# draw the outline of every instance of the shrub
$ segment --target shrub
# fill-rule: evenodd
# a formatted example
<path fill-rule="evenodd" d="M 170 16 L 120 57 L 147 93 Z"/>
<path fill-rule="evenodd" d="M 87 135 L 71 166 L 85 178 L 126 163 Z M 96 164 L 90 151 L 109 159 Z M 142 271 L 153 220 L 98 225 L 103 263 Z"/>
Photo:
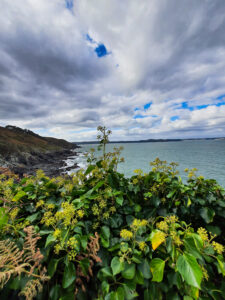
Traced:
<path fill-rule="evenodd" d="M 101 126 L 99 140 L 103 150 L 103 156 L 97 160 L 92 151 L 87 157 L 89 164 L 86 170 L 81 170 L 69 177 L 48 178 L 42 171 L 38 171 L 36 176 L 19 179 L 13 175 L 2 175 L 0 183 L 0 284 L 3 288 L 0 293 L 1 299 L 16 298 L 21 293 L 19 297 L 34 298 L 38 290 L 42 290 L 36 297 L 40 299 L 129 299 L 225 299 L 225 286 L 223 278 L 225 274 L 223 236 L 225 211 L 224 190 L 214 181 L 195 176 L 195 170 L 189 170 L 189 178 L 187 182 L 183 182 L 177 173 L 175 163 L 168 164 L 157 159 L 152 164 L 153 170 L 144 176 L 140 170 L 136 170 L 134 177 L 126 178 L 116 170 L 117 164 L 123 160 L 120 156 L 120 147 L 112 153 L 106 153 L 106 145 L 110 132 Z M 28 229 L 34 233 L 33 254 L 36 258 L 27 265 L 24 273 L 14 269 L 27 262 L 22 251 L 26 250 Z M 17 254 L 12 264 L 6 264 L 6 259 L 9 259 L 8 247 L 9 243 Z M 41 260 L 34 255 L 37 251 Z M 36 243 L 40 250 L 36 249 Z"/>

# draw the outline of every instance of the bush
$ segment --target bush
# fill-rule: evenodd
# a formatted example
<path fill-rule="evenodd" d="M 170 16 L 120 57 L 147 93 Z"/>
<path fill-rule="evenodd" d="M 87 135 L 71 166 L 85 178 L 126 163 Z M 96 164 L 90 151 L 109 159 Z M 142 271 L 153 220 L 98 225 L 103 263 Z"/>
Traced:
<path fill-rule="evenodd" d="M 178 175 L 175 163 L 168 164 L 157 159 L 152 163 L 153 169 L 147 174 L 142 174 L 141 170 L 136 170 L 136 175 L 130 178 L 126 178 L 116 170 L 119 162 L 121 149 L 115 149 L 114 153 L 106 153 L 105 146 L 109 134 L 104 127 L 100 127 L 100 143 L 103 147 L 103 157 L 97 160 L 91 152 L 87 157 L 89 164 L 86 170 L 81 170 L 69 177 L 47 178 L 42 171 L 38 171 L 36 176 L 19 179 L 13 175 L 1 175 L 0 187 L 0 275 L 1 299 L 23 299 L 62 299 L 164 299 L 225 299 L 225 284 L 223 278 L 225 274 L 223 236 L 225 211 L 224 190 L 214 181 L 195 176 L 195 170 L 190 170 L 188 182 L 184 183 Z"/>

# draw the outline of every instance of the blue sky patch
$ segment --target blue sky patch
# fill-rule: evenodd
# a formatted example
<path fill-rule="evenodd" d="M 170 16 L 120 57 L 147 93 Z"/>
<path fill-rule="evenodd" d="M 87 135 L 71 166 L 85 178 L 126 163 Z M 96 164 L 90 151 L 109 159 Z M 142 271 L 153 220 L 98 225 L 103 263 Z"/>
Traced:
<path fill-rule="evenodd" d="M 66 9 L 67 7 L 70 11 L 72 9 L 74 5 L 73 0 L 65 0 L 66 4 Z"/>
<path fill-rule="evenodd" d="M 179 120 L 179 116 L 177 115 L 175 116 L 173 116 L 169 119 L 172 121 Z"/>
<path fill-rule="evenodd" d="M 221 100 L 225 98 L 225 94 L 221 95 L 215 99 L 220 100 Z"/>
<path fill-rule="evenodd" d="M 148 116 L 144 116 L 140 114 L 135 115 L 133 118 L 135 119 L 139 119 L 146 118 Z"/>
<path fill-rule="evenodd" d="M 210 105 L 206 104 L 204 105 L 198 105 L 196 108 L 199 110 L 206 108 Z"/>
<path fill-rule="evenodd" d="M 177 109 L 187 109 L 191 111 L 195 110 L 194 109 L 193 107 L 189 107 L 188 104 L 188 102 L 182 102 L 181 105 L 182 106 Z"/>
<path fill-rule="evenodd" d="M 107 55 L 108 53 L 106 48 L 104 44 L 99 44 L 98 47 L 95 48 L 95 52 L 96 52 L 98 57 L 102 57 Z"/>
<path fill-rule="evenodd" d="M 89 34 L 86 34 L 86 38 L 89 42 L 94 43 L 96 42 L 91 38 Z"/>
<path fill-rule="evenodd" d="M 141 109 L 137 107 L 133 110 L 136 111 L 140 110 Z"/>
<path fill-rule="evenodd" d="M 219 102 L 215 105 L 218 107 L 225 105 L 225 101 L 221 101 L 223 102 Z"/>
<path fill-rule="evenodd" d="M 146 103 L 144 106 L 144 110 L 145 110 L 149 109 L 152 103 L 153 102 L 148 102 L 150 103 Z"/>

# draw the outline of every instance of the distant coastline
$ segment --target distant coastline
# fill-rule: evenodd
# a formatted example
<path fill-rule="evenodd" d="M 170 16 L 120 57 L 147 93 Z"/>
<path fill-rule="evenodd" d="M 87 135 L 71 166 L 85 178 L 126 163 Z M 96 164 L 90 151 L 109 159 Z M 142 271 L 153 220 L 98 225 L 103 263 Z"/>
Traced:
<path fill-rule="evenodd" d="M 180 139 L 149 139 L 145 140 L 129 141 L 110 141 L 108 142 L 113 144 L 116 143 L 141 143 L 158 142 L 176 142 L 194 140 L 194 141 L 201 140 L 225 140 L 225 137 L 215 137 L 213 138 L 198 138 Z M 99 144 L 99 142 L 97 141 L 85 141 L 81 142 L 73 142 L 71 143 L 79 145 L 86 144 Z"/>

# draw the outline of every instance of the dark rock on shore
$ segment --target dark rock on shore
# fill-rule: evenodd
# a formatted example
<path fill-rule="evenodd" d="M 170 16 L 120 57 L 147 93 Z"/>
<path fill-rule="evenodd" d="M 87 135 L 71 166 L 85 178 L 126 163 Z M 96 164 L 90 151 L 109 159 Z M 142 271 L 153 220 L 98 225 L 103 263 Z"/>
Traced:
<path fill-rule="evenodd" d="M 61 139 L 42 137 L 29 130 L 24 130 L 14 126 L 8 126 L 4 128 L 0 126 L 0 166 L 8 168 L 13 172 L 21 177 L 23 174 L 34 175 L 38 169 L 42 169 L 46 175 L 52 177 L 61 175 L 72 169 L 78 168 L 77 164 L 67 167 L 65 161 L 68 157 L 78 155 L 75 151 L 78 146 Z"/>

